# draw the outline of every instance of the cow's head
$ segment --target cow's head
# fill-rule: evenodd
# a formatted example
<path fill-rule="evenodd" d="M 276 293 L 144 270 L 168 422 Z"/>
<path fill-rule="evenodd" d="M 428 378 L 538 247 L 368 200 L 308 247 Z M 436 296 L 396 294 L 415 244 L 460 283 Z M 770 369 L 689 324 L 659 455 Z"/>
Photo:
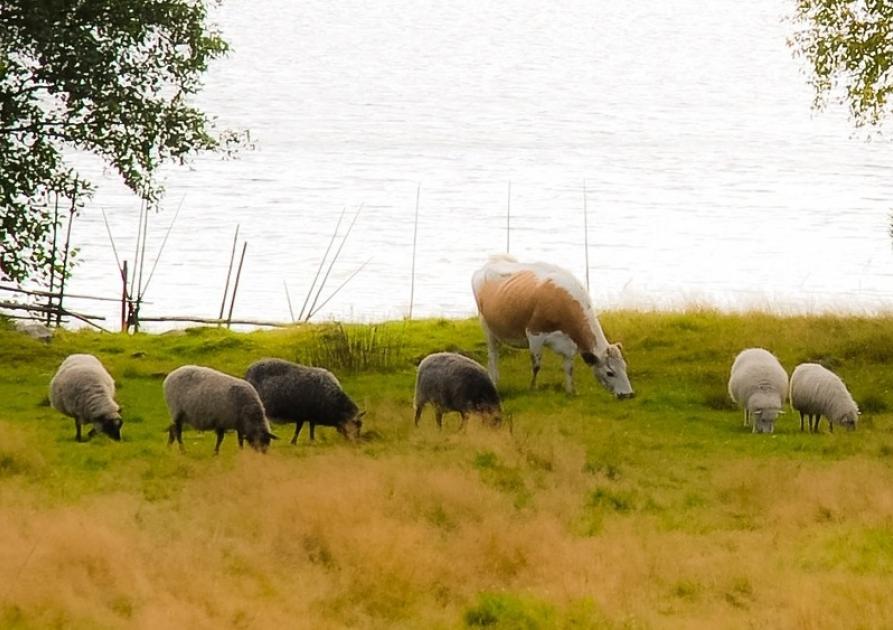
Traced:
<path fill-rule="evenodd" d="M 581 355 L 583 359 L 591 368 L 598 381 L 609 391 L 619 399 L 632 398 L 635 394 L 628 378 L 626 363 L 622 355 L 622 347 L 620 343 L 608 345 L 600 354 L 585 352 Z"/>

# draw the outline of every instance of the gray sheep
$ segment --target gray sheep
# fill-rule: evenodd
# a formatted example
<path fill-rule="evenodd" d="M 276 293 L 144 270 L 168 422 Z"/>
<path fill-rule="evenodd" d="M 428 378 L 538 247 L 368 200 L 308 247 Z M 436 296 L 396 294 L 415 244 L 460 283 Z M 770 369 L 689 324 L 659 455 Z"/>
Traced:
<path fill-rule="evenodd" d="M 478 363 L 464 356 L 455 353 L 443 352 L 429 355 L 418 366 L 414 400 L 414 423 L 418 426 L 423 407 L 430 402 L 434 405 L 436 423 L 441 429 L 443 414 L 448 411 L 458 411 L 461 416 L 460 430 L 466 426 L 468 413 L 475 412 L 481 415 L 486 424 L 497 428 L 502 422 L 502 412 L 500 399 L 492 380 L 486 370 Z"/>
<path fill-rule="evenodd" d="M 858 407 L 841 379 L 834 373 L 818 364 L 812 363 L 804 363 L 797 366 L 791 375 L 790 388 L 790 397 L 791 405 L 800 415 L 800 431 L 804 429 L 804 416 L 806 416 L 810 432 L 817 431 L 822 414 L 827 417 L 831 433 L 835 423 L 843 425 L 849 430 L 855 430 L 859 414 Z"/>
<path fill-rule="evenodd" d="M 98 358 L 89 354 L 74 354 L 67 357 L 62 363 L 50 383 L 50 400 L 52 407 L 65 414 L 74 418 L 76 426 L 76 441 L 82 442 L 81 428 L 84 423 L 93 425 L 87 437 L 91 439 L 96 433 L 97 423 L 102 432 L 115 440 L 121 440 L 120 430 L 123 424 L 119 406 L 115 400 L 115 383 Z"/>
<path fill-rule="evenodd" d="M 788 375 L 776 357 L 767 350 L 760 348 L 750 348 L 739 353 L 732 366 L 728 388 L 731 399 L 743 408 L 745 413 L 744 423 L 747 427 L 753 419 L 753 432 L 773 432 L 775 419 L 782 410 L 788 388 Z"/>
<path fill-rule="evenodd" d="M 183 450 L 182 433 L 183 424 L 187 424 L 198 430 L 212 430 L 216 432 L 217 439 L 214 451 L 217 455 L 226 430 L 236 430 L 240 448 L 245 440 L 258 451 L 265 453 L 272 439 L 278 439 L 271 431 L 262 402 L 254 388 L 246 381 L 223 373 L 211 368 L 192 365 L 186 365 L 173 370 L 163 381 L 164 396 L 172 421 L 168 429 L 169 435 L 168 446 L 176 439 Z"/>
<path fill-rule="evenodd" d="M 330 372 L 322 368 L 306 366 L 275 358 L 261 359 L 249 366 L 245 378 L 257 391 L 271 420 L 279 423 L 296 422 L 296 429 L 290 444 L 295 444 L 303 424 L 308 421 L 310 428 L 310 439 L 315 440 L 315 429 L 317 425 L 335 427 L 341 435 L 353 441 L 359 436 L 364 414 L 342 389 L 338 379 Z"/>

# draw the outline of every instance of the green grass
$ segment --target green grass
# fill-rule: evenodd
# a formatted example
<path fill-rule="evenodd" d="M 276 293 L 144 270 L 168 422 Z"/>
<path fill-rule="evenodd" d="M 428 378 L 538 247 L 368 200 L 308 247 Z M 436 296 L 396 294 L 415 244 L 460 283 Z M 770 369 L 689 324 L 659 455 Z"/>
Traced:
<path fill-rule="evenodd" d="M 577 361 L 577 396 L 564 395 L 559 358 L 546 354 L 538 391 L 530 391 L 527 352 L 504 351 L 500 389 L 515 429 L 492 432 L 472 420 L 466 433 L 457 433 L 458 415 L 448 414 L 440 433 L 428 409 L 417 431 L 412 425 L 411 399 L 416 362 L 431 352 L 454 349 L 486 363 L 486 347 L 477 322 L 441 320 L 300 328 L 241 334 L 210 328 L 131 337 L 61 330 L 51 344 L 36 343 L 0 324 L 0 539 L 0 627 L 357 627 L 524 628 L 885 626 L 893 624 L 888 585 L 893 568 L 893 392 L 893 318 L 779 317 L 758 313 L 733 315 L 701 310 L 683 313 L 609 312 L 600 318 L 610 340 L 622 340 L 637 398 L 616 402 Z M 226 437 L 219 457 L 212 456 L 214 436 L 186 430 L 186 454 L 166 447 L 168 419 L 161 392 L 162 378 L 177 366 L 195 362 L 241 376 L 252 361 L 270 356 L 314 362 L 332 368 L 354 399 L 366 410 L 366 438 L 354 446 L 322 427 L 314 444 L 288 445 L 289 426 L 266 456 L 238 450 L 233 436 Z M 771 348 L 789 370 L 800 361 L 820 361 L 842 375 L 865 413 L 857 432 L 801 434 L 795 413 L 782 415 L 774 435 L 751 435 L 725 394 L 729 367 L 737 351 L 752 345 Z M 124 417 L 123 441 L 74 442 L 74 422 L 47 406 L 47 386 L 59 362 L 73 351 L 97 354 L 116 379 Z"/>

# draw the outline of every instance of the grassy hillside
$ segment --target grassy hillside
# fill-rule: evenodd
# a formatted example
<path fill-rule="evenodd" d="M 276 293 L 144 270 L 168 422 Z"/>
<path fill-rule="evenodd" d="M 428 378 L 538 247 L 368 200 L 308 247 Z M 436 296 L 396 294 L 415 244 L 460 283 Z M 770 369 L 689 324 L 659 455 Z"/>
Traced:
<path fill-rule="evenodd" d="M 0 627 L 387 628 L 893 627 L 889 586 L 893 571 L 893 372 L 893 319 L 727 315 L 707 311 L 680 314 L 611 312 L 600 318 L 611 340 L 623 340 L 637 399 L 614 401 L 577 360 L 577 397 L 564 395 L 559 358 L 547 353 L 537 392 L 528 391 L 529 359 L 521 350 L 504 354 L 500 388 L 515 431 L 489 431 L 473 421 L 462 435 L 452 414 L 438 433 L 429 409 L 418 431 L 411 426 L 414 364 L 432 350 L 463 350 L 485 363 L 485 345 L 476 321 L 431 321 L 339 328 L 323 327 L 243 334 L 209 329 L 130 337 L 63 332 L 48 346 L 0 328 Z M 363 442 L 347 445 L 333 429 L 320 428 L 312 446 L 305 431 L 296 447 L 288 444 L 293 427 L 278 427 L 280 439 L 265 456 L 238 450 L 234 436 L 226 437 L 219 458 L 212 455 L 214 435 L 185 432 L 186 454 L 167 448 L 161 382 L 167 371 L 186 363 L 206 364 L 236 375 L 264 355 L 319 362 L 335 370 L 348 392 L 368 411 Z M 755 344 L 773 349 L 790 371 L 798 361 L 819 360 L 842 374 L 864 412 L 858 432 L 800 434 L 795 413 L 782 416 L 774 435 L 751 435 L 726 398 L 728 369 L 737 350 Z M 58 363 L 71 352 L 93 352 L 117 379 L 125 421 L 123 441 L 74 442 L 74 422 L 47 406 L 47 385 Z"/>

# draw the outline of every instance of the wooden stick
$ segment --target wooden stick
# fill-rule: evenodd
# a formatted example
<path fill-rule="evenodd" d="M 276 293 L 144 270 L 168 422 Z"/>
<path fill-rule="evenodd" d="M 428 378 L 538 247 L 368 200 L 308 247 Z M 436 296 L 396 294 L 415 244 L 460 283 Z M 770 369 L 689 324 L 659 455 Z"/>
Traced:
<path fill-rule="evenodd" d="M 70 248 L 70 244 L 71 230 L 76 209 L 77 181 L 75 185 L 74 197 L 72 201 L 67 229 L 67 233 L 64 252 L 63 261 L 62 272 L 60 280 L 60 288 L 58 301 L 58 305 L 59 312 L 57 313 L 56 322 L 57 326 L 61 324 L 61 317 L 62 305 L 64 297 L 64 289 L 67 272 L 67 265 Z"/>
<path fill-rule="evenodd" d="M 53 293 L 55 274 L 55 269 L 57 250 L 58 213 L 59 205 L 59 197 L 58 192 L 53 196 L 55 197 L 54 206 L 53 237 L 50 264 L 50 275 L 49 292 Z M 46 320 L 47 325 L 51 324 L 52 315 L 48 313 Z M 48 305 L 52 306 L 52 296 L 48 300 Z"/>
<path fill-rule="evenodd" d="M 146 253 L 148 229 L 149 205 L 147 201 L 146 206 L 146 211 L 144 214 L 144 222 L 142 238 L 142 243 L 140 248 L 139 269 L 138 281 L 135 285 L 131 285 L 131 291 L 135 290 L 137 299 L 136 312 L 139 310 L 139 302 L 141 301 L 143 293 L 143 277 Z M 138 322 L 135 320 L 135 328 L 138 327 Z"/>
<path fill-rule="evenodd" d="M 373 258 L 369 258 L 333 291 L 331 295 L 323 301 L 317 309 L 313 311 L 308 315 L 308 319 L 320 311 L 330 300 L 334 298 L 341 289 L 345 286 L 364 268 L 365 268 L 372 259 Z"/>
<path fill-rule="evenodd" d="M 122 268 L 116 246 L 104 208 L 101 208 L 101 212 L 103 217 L 108 236 L 111 244 L 117 267 L 120 272 Z"/>
<path fill-rule="evenodd" d="M 238 235 L 240 226 L 237 224 L 234 236 L 231 256 L 228 268 L 224 293 L 220 308 L 219 319 L 222 320 L 224 312 L 229 286 L 233 263 L 236 251 Z"/>
<path fill-rule="evenodd" d="M 139 295 L 140 299 L 144 296 L 153 277 L 159 261 L 161 258 L 170 234 L 185 200 L 185 194 L 184 194 L 169 225 L 157 254 L 145 285 L 141 290 Z"/>
<path fill-rule="evenodd" d="M 127 260 L 125 260 L 122 267 L 120 269 L 120 273 L 122 281 L 121 313 L 121 333 L 127 332 L 128 328 L 127 309 L 129 299 L 127 281 Z"/>
<path fill-rule="evenodd" d="M 510 253 L 510 227 L 511 205 L 511 181 L 508 182 L 507 199 L 506 229 L 506 254 Z"/>
<path fill-rule="evenodd" d="M 139 263 L 139 250 L 143 221 L 143 212 L 146 205 L 145 199 L 141 198 L 140 205 L 140 210 L 138 220 L 138 231 L 135 244 L 135 248 L 133 260 L 134 261 L 129 285 L 132 288 L 136 286 L 136 276 Z"/>
<path fill-rule="evenodd" d="M 584 238 L 585 266 L 586 264 L 585 275 L 587 293 L 590 289 L 590 280 L 588 237 L 588 214 L 587 195 L 586 182 L 584 178 L 583 187 L 583 198 Z"/>
<path fill-rule="evenodd" d="M 408 315 L 408 319 L 411 320 L 412 316 L 414 300 L 415 271 L 416 267 L 416 259 L 417 239 L 419 212 L 420 189 L 420 185 L 419 183 L 417 190 L 413 236 L 412 251 L 411 276 L 411 284 L 409 308 Z"/>
<path fill-rule="evenodd" d="M 235 319 L 231 320 L 214 318 L 207 318 L 188 316 L 160 316 L 156 317 L 142 317 L 141 320 L 145 322 L 186 322 L 206 324 L 223 324 L 228 322 L 232 324 L 243 325 L 252 325 L 272 327 L 290 327 L 296 325 L 296 323 L 290 322 L 276 322 L 260 320 L 239 320 Z"/>
<path fill-rule="evenodd" d="M 0 308 L 14 310 L 25 310 L 43 313 L 50 312 L 55 314 L 61 311 L 65 314 L 69 314 L 80 318 L 92 320 L 104 321 L 106 317 L 95 315 L 89 315 L 55 307 L 49 307 L 42 305 L 35 305 L 23 304 L 15 302 L 0 301 Z"/>
<path fill-rule="evenodd" d="M 293 322 L 295 321 L 293 309 L 287 284 L 283 278 L 283 284 L 285 291 L 289 312 L 291 321 Z"/>
<path fill-rule="evenodd" d="M 243 264 L 247 247 L 247 242 L 244 242 L 240 261 L 235 279 L 234 287 L 227 318 L 227 328 L 229 328 L 231 324 L 233 310 L 241 274 Z"/>
<path fill-rule="evenodd" d="M 5 285 L 0 285 L 0 290 L 39 296 L 47 296 L 58 297 L 60 293 L 54 293 L 37 290 L 30 290 L 7 286 Z M 119 302 L 120 298 L 112 298 L 86 295 L 82 294 L 66 294 L 71 298 L 101 301 Z M 128 302 L 135 302 L 135 300 L 128 298 Z M 143 302 L 143 304 L 154 304 L 151 302 Z"/>
<path fill-rule="evenodd" d="M 337 260 L 363 208 L 363 203 L 358 208 L 330 263 L 322 280 L 312 303 L 309 309 L 305 321 L 308 321 L 322 292 L 333 267 Z"/>
<path fill-rule="evenodd" d="M 305 299 L 298 316 L 298 320 L 302 320 L 311 295 L 324 265 L 333 244 L 337 236 L 337 234 L 346 211 L 346 205 L 340 214 L 331 238 L 324 254 L 321 260 L 317 271 L 305 297 Z"/>

